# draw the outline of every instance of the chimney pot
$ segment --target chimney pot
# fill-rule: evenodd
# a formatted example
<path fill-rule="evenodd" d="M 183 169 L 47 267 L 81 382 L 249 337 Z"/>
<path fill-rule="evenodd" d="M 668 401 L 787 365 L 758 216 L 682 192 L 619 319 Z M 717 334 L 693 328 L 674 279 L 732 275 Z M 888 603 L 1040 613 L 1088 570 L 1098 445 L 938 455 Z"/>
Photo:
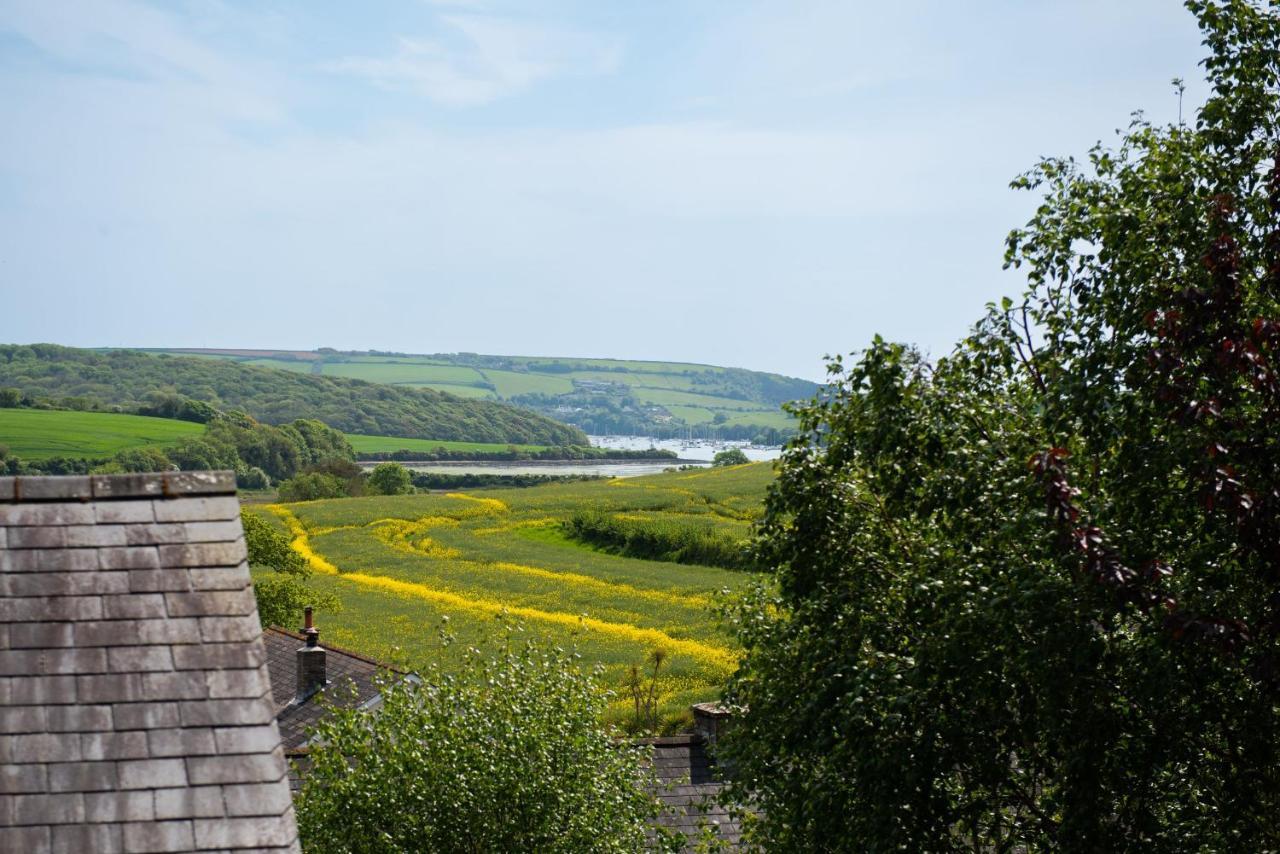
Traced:
<path fill-rule="evenodd" d="M 318 642 L 319 630 L 313 626 L 313 610 L 311 606 L 307 606 L 304 610 L 304 622 L 303 633 L 305 637 L 305 642 L 308 647 L 318 647 Z"/>

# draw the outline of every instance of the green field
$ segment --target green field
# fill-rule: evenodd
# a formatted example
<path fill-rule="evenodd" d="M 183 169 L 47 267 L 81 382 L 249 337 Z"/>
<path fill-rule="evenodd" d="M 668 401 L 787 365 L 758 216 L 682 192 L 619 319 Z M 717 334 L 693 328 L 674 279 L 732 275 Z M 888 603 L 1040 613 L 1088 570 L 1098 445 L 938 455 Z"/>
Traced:
<path fill-rule="evenodd" d="M 356 453 L 387 453 L 403 450 L 431 452 L 441 448 L 452 451 L 507 452 L 511 446 L 504 444 L 417 439 L 351 434 L 346 435 Z M 519 450 L 533 452 L 545 451 L 548 446 L 540 445 L 514 445 Z"/>
<path fill-rule="evenodd" d="M 349 377 L 390 384 L 414 382 L 434 382 L 461 385 L 475 385 L 483 383 L 483 377 L 473 368 L 437 364 L 405 363 L 398 362 L 376 363 L 361 362 L 357 363 L 324 364 L 322 374 Z"/>
<path fill-rule="evenodd" d="M 574 384 L 568 377 L 490 369 L 485 369 L 484 373 L 486 380 L 494 386 L 498 395 L 502 398 L 509 398 L 520 395 L 533 393 L 555 395 L 567 394 L 573 391 Z"/>
<path fill-rule="evenodd" d="M 602 665 L 604 683 L 619 689 L 629 668 L 657 647 L 668 651 L 671 664 L 659 681 L 663 713 L 675 717 L 692 703 L 712 699 L 736 664 L 737 652 L 711 610 L 722 591 L 742 588 L 751 575 L 724 569 L 627 558 L 595 550 L 567 538 L 559 523 L 581 507 L 660 525 L 713 525 L 742 538 L 760 512 L 772 465 L 763 464 L 606 481 L 553 484 L 521 490 L 342 499 L 273 506 L 260 510 L 293 536 L 294 546 L 317 570 L 313 583 L 343 600 L 343 612 L 321 615 L 325 639 L 383 660 L 420 668 L 433 660 L 446 664 L 466 646 L 493 641 L 504 619 L 518 621 L 529 635 L 578 648 L 586 665 Z M 460 642 L 444 647 L 437 638 L 445 617 L 448 629 Z M 609 712 L 621 719 L 629 702 L 619 696 Z"/>
<path fill-rule="evenodd" d="M 199 435 L 204 429 L 203 425 L 183 421 L 134 415 L 92 412 L 21 409 L 0 409 L 0 445 L 7 446 L 10 454 L 21 459 L 36 461 L 62 456 L 93 459 L 109 457 L 126 448 L 149 445 L 172 445 L 183 438 Z"/>

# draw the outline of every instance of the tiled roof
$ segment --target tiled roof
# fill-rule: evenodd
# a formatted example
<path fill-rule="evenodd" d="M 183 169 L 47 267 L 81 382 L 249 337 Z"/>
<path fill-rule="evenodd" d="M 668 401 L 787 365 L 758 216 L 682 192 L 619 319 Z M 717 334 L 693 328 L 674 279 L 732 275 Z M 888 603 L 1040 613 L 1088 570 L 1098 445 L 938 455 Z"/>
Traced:
<path fill-rule="evenodd" d="M 741 835 L 739 823 L 717 800 L 724 786 L 717 774 L 715 764 L 707 752 L 706 741 L 699 733 L 669 737 L 645 739 L 653 748 L 653 767 L 660 784 L 658 795 L 665 808 L 657 821 L 657 825 L 681 831 L 689 841 L 687 849 L 691 851 L 704 826 L 715 826 L 720 839 L 736 847 Z"/>
<path fill-rule="evenodd" d="M 326 652 L 326 669 L 329 686 L 297 705 L 291 705 L 296 689 L 297 651 L 305 641 L 305 636 L 276 627 L 268 627 L 264 633 L 267 662 L 273 688 L 273 698 L 283 745 L 288 752 L 296 751 L 308 742 L 307 731 L 323 717 L 329 705 L 347 708 L 369 704 L 379 698 L 378 676 L 381 672 L 402 675 L 402 671 L 353 652 L 321 643 Z"/>
<path fill-rule="evenodd" d="M 257 611 L 250 584 L 232 472 L 0 479 L 0 852 L 299 851 Z"/>

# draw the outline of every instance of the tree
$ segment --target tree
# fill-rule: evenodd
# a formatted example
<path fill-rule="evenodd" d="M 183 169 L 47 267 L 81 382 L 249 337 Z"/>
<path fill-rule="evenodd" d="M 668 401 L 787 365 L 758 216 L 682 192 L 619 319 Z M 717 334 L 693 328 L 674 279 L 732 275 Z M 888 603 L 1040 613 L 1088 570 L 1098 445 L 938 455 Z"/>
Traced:
<path fill-rule="evenodd" d="M 400 464 L 393 462 L 385 462 L 377 465 L 368 476 L 367 485 L 370 492 L 375 494 L 390 495 L 397 495 L 413 492 L 412 479 L 410 472 Z"/>
<path fill-rule="evenodd" d="M 1280 16 L 1252 2 L 1191 2 L 1210 52 L 1205 64 L 1212 93 L 1192 126 L 1156 127 L 1137 117 L 1114 150 L 1097 146 L 1086 161 L 1047 159 L 1015 184 L 1045 193 L 1034 219 L 1010 236 L 1007 263 L 1028 272 L 1025 298 L 995 305 L 953 354 L 929 364 L 914 349 L 877 340 L 850 367 L 835 359 L 829 388 L 797 410 L 801 432 L 786 450 L 761 530 L 760 559 L 776 573 L 729 614 L 747 652 L 726 696 L 744 712 L 722 748 L 737 763 L 739 792 L 753 792 L 761 811 L 756 838 L 771 850 L 1019 850 L 1104 851 L 1272 850 L 1280 840 L 1280 344 Z"/>
<path fill-rule="evenodd" d="M 143 446 L 123 450 L 117 453 L 110 462 L 94 470 L 99 473 L 142 472 L 170 471 L 173 467 L 163 449 L 152 446 Z"/>
<path fill-rule="evenodd" d="M 333 476 L 342 483 L 346 496 L 361 496 L 364 491 L 364 471 L 354 460 L 334 457 L 327 457 L 307 467 L 305 473 L 321 473 Z"/>
<path fill-rule="evenodd" d="M 520 644 L 509 634 L 505 648 L 490 658 L 472 649 L 460 673 L 445 674 L 433 667 L 419 683 L 408 681 L 387 685 L 378 710 L 333 709 L 316 729 L 310 767 L 296 806 L 304 846 L 336 852 L 413 851 L 456 852 L 495 851 L 592 852 L 632 852 L 644 847 L 646 821 L 658 813 L 658 803 L 651 792 L 654 781 L 641 748 L 614 741 L 600 723 L 607 697 L 593 679 L 580 671 L 576 654 L 531 643 Z"/>
<path fill-rule="evenodd" d="M 713 458 L 713 467 L 720 467 L 746 464 L 751 461 L 742 450 L 738 448 L 730 448 L 716 453 Z"/>
<path fill-rule="evenodd" d="M 336 612 L 341 610 L 341 604 L 335 596 L 315 590 L 305 583 L 311 574 L 310 568 L 300 554 L 291 548 L 288 538 L 260 516 L 248 510 L 241 510 L 241 516 L 250 566 L 270 572 L 258 574 L 254 582 L 254 592 L 262 625 L 292 626 L 297 624 L 305 607 L 312 606 L 322 611 Z"/>
<path fill-rule="evenodd" d="M 259 467 L 248 467 L 242 471 L 237 470 L 237 486 L 243 490 L 268 490 L 271 485 L 270 477 Z"/>
<path fill-rule="evenodd" d="M 287 502 L 307 501 L 346 496 L 346 491 L 343 482 L 331 474 L 316 472 L 317 473 L 300 474 L 279 484 L 278 492 L 280 500 Z"/>

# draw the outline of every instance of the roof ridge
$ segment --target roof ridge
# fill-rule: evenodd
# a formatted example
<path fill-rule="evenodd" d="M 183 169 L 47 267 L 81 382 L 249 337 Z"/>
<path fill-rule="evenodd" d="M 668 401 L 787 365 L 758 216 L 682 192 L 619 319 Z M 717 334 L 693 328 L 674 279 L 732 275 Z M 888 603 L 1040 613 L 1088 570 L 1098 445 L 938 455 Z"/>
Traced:
<path fill-rule="evenodd" d="M 28 503 L 51 502 L 155 499 L 231 495 L 236 495 L 236 479 L 233 470 L 214 471 L 182 471 L 96 475 L 24 475 L 0 477 L 0 503 Z"/>

